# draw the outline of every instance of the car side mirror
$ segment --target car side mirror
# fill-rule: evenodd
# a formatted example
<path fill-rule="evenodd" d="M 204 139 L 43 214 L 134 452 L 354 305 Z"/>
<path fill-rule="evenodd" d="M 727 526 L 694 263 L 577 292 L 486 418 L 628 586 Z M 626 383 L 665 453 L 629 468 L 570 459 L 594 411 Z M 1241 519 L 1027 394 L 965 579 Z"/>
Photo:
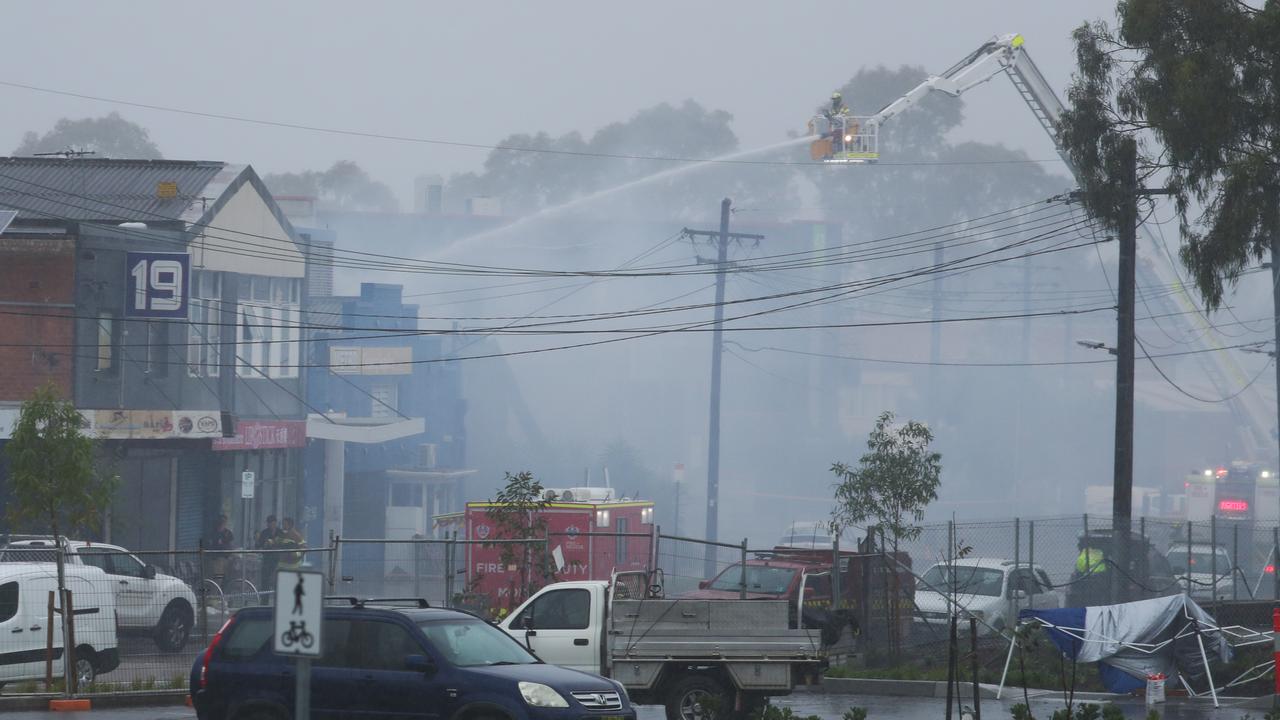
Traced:
<path fill-rule="evenodd" d="M 523 629 L 528 630 L 534 630 L 535 628 L 534 618 L 533 618 L 532 614 L 527 614 L 522 617 L 520 625 Z"/>
<path fill-rule="evenodd" d="M 155 579 L 157 572 L 155 566 L 146 565 L 144 568 L 144 577 L 147 579 Z"/>
<path fill-rule="evenodd" d="M 406 670 L 421 673 L 425 675 L 433 674 L 437 668 L 433 660 L 425 655 L 409 655 L 405 657 L 404 665 Z"/>
<path fill-rule="evenodd" d="M 710 585 L 710 581 L 706 580 L 702 580 L 698 582 L 698 587 L 701 591 L 707 589 Z"/>

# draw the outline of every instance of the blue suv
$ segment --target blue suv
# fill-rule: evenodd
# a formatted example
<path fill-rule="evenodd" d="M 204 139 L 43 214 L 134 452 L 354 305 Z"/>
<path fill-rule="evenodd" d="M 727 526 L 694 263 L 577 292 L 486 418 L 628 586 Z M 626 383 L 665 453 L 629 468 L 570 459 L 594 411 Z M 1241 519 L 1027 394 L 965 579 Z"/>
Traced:
<path fill-rule="evenodd" d="M 636 714 L 622 685 L 606 678 L 542 663 L 510 636 L 478 617 L 465 612 L 427 607 L 404 607 L 351 600 L 348 606 L 328 606 L 323 609 L 322 657 L 312 661 L 311 710 L 313 718 L 418 718 L 434 720 L 635 720 Z M 271 607 L 253 607 L 240 610 L 221 628 L 192 668 L 190 679 L 192 701 L 200 720 L 287 720 L 293 717 L 295 661 L 272 653 L 273 616 Z"/>

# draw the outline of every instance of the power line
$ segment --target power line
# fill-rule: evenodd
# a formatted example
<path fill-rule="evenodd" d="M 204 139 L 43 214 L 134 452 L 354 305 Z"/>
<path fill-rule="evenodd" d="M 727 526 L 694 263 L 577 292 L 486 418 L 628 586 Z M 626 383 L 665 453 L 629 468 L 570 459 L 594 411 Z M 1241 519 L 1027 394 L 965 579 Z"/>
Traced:
<path fill-rule="evenodd" d="M 1005 367 L 1041 367 L 1108 364 L 1115 362 L 1110 359 L 1065 361 L 1009 362 L 936 362 L 853 356 L 805 351 L 771 346 L 752 348 L 739 345 L 742 350 L 749 352 L 770 351 L 796 355 L 854 361 L 902 365 L 925 366 L 990 367 L 998 368 Z M 1147 358 L 1169 358 L 1239 349 L 1252 346 L 1252 344 L 1243 344 L 1219 348 L 1207 348 L 1151 355 Z"/>
<path fill-rule="evenodd" d="M 316 260 L 314 254 L 302 252 L 301 261 L 287 252 L 273 252 L 255 243 L 209 234 L 204 228 L 214 226 L 192 226 L 201 229 L 200 239 L 208 238 L 246 247 L 247 252 L 217 247 L 215 251 L 237 256 L 272 259 L 292 263 L 416 274 L 437 274 L 467 276 L 484 275 L 519 277 L 666 277 L 684 275 L 713 274 L 713 270 L 699 269 L 698 265 L 655 266 L 639 271 L 630 272 L 594 270 L 566 271 L 448 263 L 433 264 L 423 261 L 369 253 L 356 254 L 410 261 L 417 264 L 410 266 L 362 260 L 343 262 L 334 261 L 327 252 Z M 842 252 L 832 257 L 805 261 L 795 260 L 778 263 L 763 263 L 746 267 L 730 268 L 729 272 L 757 272 L 767 270 L 821 267 L 901 257 L 921 252 L 885 253 L 881 248 L 872 251 Z M 119 232 L 154 241 L 191 248 L 197 241 L 173 240 L 147 233 L 142 233 L 100 223 L 83 223 L 103 225 Z M 6 178 L 98 204 L 104 203 L 91 196 L 74 194 L 1 174 L 0 179 Z M 1013 232 L 982 236 L 963 242 L 953 242 L 951 246 L 962 246 L 1015 234 L 1023 229 L 1021 225 Z M 917 247 L 939 239 L 933 236 L 900 243 L 897 247 Z M 44 215 L 57 220 L 70 220 L 49 212 L 13 205 L 17 210 Z M 803 255 L 818 256 L 840 248 L 833 248 L 780 255 Z M 36 198 L 43 197 L 37 194 L 0 186 L 0 189 Z M 279 239 L 233 231 L 232 232 L 279 243 Z M 1077 221 L 1062 225 L 1064 230 L 1081 223 Z M 1065 211 L 1050 215 L 1049 219 L 1072 213 Z M 966 223 L 958 222 L 946 227 L 968 227 Z M 951 232 L 953 239 L 971 237 Z M 887 238 L 908 237 L 913 232 Z M 867 241 L 849 246 L 864 245 L 877 241 Z M 83 205 L 65 204 L 69 206 L 85 209 Z M 304 240 L 294 244 L 309 245 Z M 1034 227 L 1045 228 L 1048 222 Z"/>
<path fill-rule="evenodd" d="M 293 130 L 410 143 L 504 152 L 543 154 L 602 159 L 655 161 L 675 163 L 811 167 L 826 167 L 823 163 L 793 161 L 780 161 L 704 158 L 613 153 L 474 143 L 363 131 L 270 120 L 230 114 L 200 111 L 106 97 L 0 80 L 0 85 L 23 90 L 156 111 Z M 952 165 L 967 166 L 1060 163 L 1060 158 L 1038 159 L 1031 158 L 984 161 L 915 161 L 879 162 L 880 166 L 939 166 Z"/>

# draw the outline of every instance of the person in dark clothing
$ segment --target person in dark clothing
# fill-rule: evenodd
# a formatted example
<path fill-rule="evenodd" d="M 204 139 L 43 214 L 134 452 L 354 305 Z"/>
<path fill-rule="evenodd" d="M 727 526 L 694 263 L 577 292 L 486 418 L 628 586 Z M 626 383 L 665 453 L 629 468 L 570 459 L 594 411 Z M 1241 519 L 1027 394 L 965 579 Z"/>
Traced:
<path fill-rule="evenodd" d="M 217 522 L 213 535 L 209 544 L 209 548 L 213 550 L 228 550 L 233 548 L 234 544 L 234 536 L 232 532 L 228 527 L 228 519 L 226 515 L 220 515 Z"/>
<path fill-rule="evenodd" d="M 280 531 L 277 525 L 277 517 L 273 514 L 266 517 L 266 525 L 257 535 L 255 545 L 256 549 L 267 549 L 270 545 L 272 541 L 279 537 Z"/>
<path fill-rule="evenodd" d="M 277 517 L 273 514 L 266 517 L 266 526 L 257 535 L 255 545 L 257 549 L 261 550 L 274 548 L 274 544 L 282 532 L 277 528 Z M 278 553 L 262 553 L 260 564 L 261 572 L 261 581 L 259 586 L 268 589 L 273 587 L 278 560 Z"/>

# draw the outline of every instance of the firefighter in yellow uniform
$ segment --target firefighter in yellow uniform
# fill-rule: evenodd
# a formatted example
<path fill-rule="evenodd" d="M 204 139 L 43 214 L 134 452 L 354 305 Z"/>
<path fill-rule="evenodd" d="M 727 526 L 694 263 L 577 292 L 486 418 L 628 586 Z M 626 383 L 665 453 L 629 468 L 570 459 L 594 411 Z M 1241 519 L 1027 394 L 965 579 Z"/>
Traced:
<path fill-rule="evenodd" d="M 306 541 L 296 527 L 293 518 L 287 516 L 283 521 L 281 532 L 271 543 L 272 549 L 283 550 L 294 550 L 294 552 L 280 553 L 278 559 L 277 569 L 296 570 L 302 568 L 306 547 Z"/>

